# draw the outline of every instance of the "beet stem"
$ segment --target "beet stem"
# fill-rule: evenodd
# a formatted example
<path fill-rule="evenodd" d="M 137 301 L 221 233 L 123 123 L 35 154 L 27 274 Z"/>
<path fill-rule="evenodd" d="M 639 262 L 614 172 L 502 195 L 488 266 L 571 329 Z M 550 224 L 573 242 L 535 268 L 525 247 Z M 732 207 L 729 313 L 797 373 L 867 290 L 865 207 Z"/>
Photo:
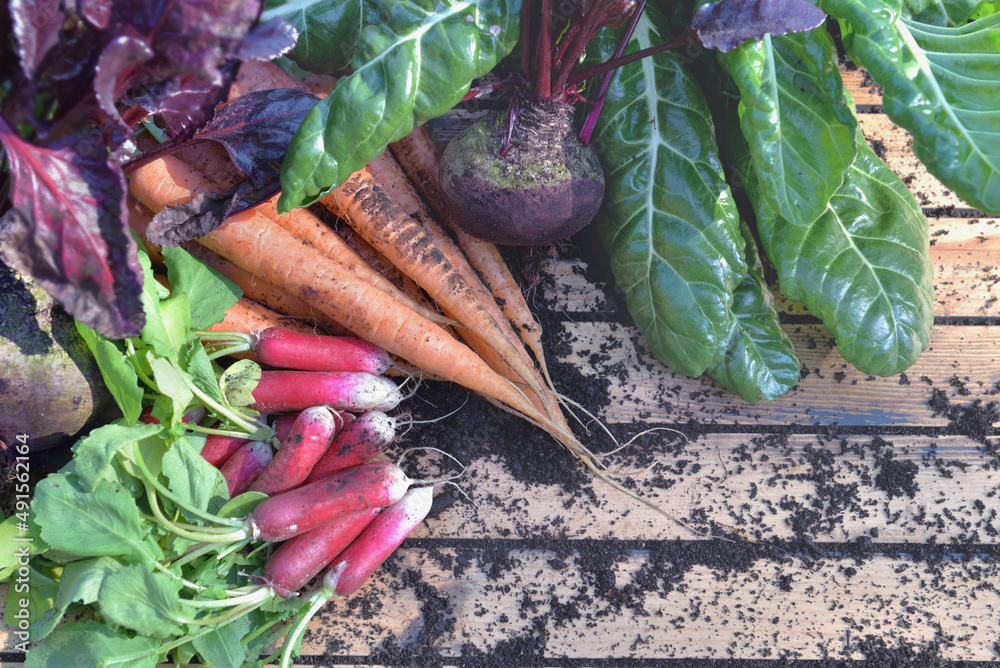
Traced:
<path fill-rule="evenodd" d="M 569 77 L 567 85 L 578 83 L 590 77 L 605 73 L 652 55 L 684 46 L 698 41 L 697 33 L 689 28 L 686 32 L 673 40 L 640 50 L 617 59 L 613 59 L 601 64 L 578 70 Z"/>
<path fill-rule="evenodd" d="M 532 20 L 531 9 L 536 4 L 532 2 L 524 2 L 522 6 L 520 43 L 521 45 L 521 71 L 527 77 L 529 81 L 534 79 L 532 67 L 531 50 L 528 46 L 531 42 L 531 34 Z"/>
<path fill-rule="evenodd" d="M 578 30 L 560 66 L 557 78 L 553 88 L 561 93 L 567 86 L 567 79 L 585 51 L 586 46 L 606 20 L 612 14 L 613 2 L 593 2 L 592 11 L 589 15 L 583 15 L 586 5 L 582 3 L 577 18 L 583 17 L 582 27 Z"/>
<path fill-rule="evenodd" d="M 552 0 L 542 0 L 542 11 L 536 55 L 536 64 L 538 71 L 536 94 L 542 102 L 549 102 L 551 95 L 551 68 L 552 62 L 551 58 L 552 44 L 551 26 Z"/>
<path fill-rule="evenodd" d="M 585 146 L 589 145 L 590 139 L 594 130 L 613 76 L 613 70 L 604 73 L 596 95 L 593 100 L 593 104 L 586 117 L 579 135 L 579 141 Z M 647 0 L 639 0 L 627 27 L 620 40 L 612 57 L 611 61 L 622 57 L 645 7 Z"/>

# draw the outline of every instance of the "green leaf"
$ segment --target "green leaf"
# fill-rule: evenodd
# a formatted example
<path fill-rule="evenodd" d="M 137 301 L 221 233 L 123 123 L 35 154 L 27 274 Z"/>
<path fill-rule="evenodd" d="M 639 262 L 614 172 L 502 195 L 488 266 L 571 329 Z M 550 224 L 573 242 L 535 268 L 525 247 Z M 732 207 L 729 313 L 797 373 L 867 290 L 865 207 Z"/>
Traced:
<path fill-rule="evenodd" d="M 221 404 L 225 401 L 219 386 L 216 370 L 209 358 L 203 345 L 191 345 L 188 350 L 186 362 L 186 370 L 196 387 L 213 399 Z"/>
<path fill-rule="evenodd" d="M 262 370 L 260 366 L 251 360 L 242 359 L 237 361 L 229 367 L 219 376 L 219 385 L 230 406 L 248 406 L 254 402 L 252 392 L 256 387 L 261 377 Z"/>
<path fill-rule="evenodd" d="M 190 313 L 188 295 L 178 292 L 160 303 L 160 308 L 163 324 L 174 355 L 180 354 L 187 346 L 189 338 L 190 320 Z"/>
<path fill-rule="evenodd" d="M 150 572 L 142 566 L 135 565 L 120 569 L 105 578 L 100 589 L 98 604 L 102 616 L 113 623 L 136 631 L 143 635 L 161 639 L 183 633 L 183 628 L 177 621 L 181 614 L 181 605 L 179 599 L 180 582 L 162 573 Z"/>
<path fill-rule="evenodd" d="M 163 253 L 172 294 L 186 294 L 190 307 L 190 327 L 196 330 L 203 330 L 223 319 L 226 311 L 242 297 L 242 291 L 234 282 L 215 271 L 180 247 L 163 247 Z"/>
<path fill-rule="evenodd" d="M 247 658 L 246 650 L 242 643 L 242 639 L 251 632 L 251 621 L 246 615 L 226 624 L 214 628 L 207 634 L 193 640 L 194 647 L 201 657 L 202 661 L 216 668 L 239 668 Z"/>
<path fill-rule="evenodd" d="M 130 426 L 114 423 L 97 428 L 74 445 L 73 471 L 79 478 L 83 488 L 88 491 L 93 491 L 101 480 L 106 480 L 108 476 L 108 469 L 119 450 L 131 443 L 163 433 L 165 428 L 161 425 L 140 423 Z"/>
<path fill-rule="evenodd" d="M 741 223 L 741 231 L 746 242 L 746 253 L 749 264 L 747 274 L 734 293 L 734 304 L 732 308 L 736 320 L 729 345 L 721 361 L 708 370 L 709 375 L 720 384 L 734 392 L 746 401 L 753 403 L 761 399 L 774 400 L 789 391 L 800 380 L 799 363 L 791 342 L 780 326 L 778 314 L 764 276 L 763 266 L 750 230 L 745 223 Z"/>
<path fill-rule="evenodd" d="M 168 487 L 181 503 L 200 510 L 209 511 L 222 506 L 228 498 L 228 486 L 220 471 L 201 457 L 199 451 L 194 450 L 185 438 L 174 440 L 169 449 L 163 454 L 161 468 L 162 472 L 168 479 Z M 189 521 L 198 521 L 197 516 L 191 515 Z"/>
<path fill-rule="evenodd" d="M 98 483 L 93 492 L 88 492 L 75 477 L 62 474 L 52 474 L 37 484 L 32 508 L 36 522 L 41 526 L 41 536 L 51 548 L 81 557 L 112 556 L 139 563 L 149 564 L 164 556 L 157 544 L 146 537 L 140 523 L 139 512 L 134 499 L 125 488 L 103 480 Z"/>
<path fill-rule="evenodd" d="M 26 520 L 15 513 L 0 523 L 0 582 L 7 580 L 21 564 L 21 560 L 46 551 L 48 547 L 41 538 L 40 531 L 32 513 L 28 512 Z"/>
<path fill-rule="evenodd" d="M 812 31 L 751 41 L 722 56 L 740 90 L 741 96 L 741 126 L 751 148 L 754 170 L 771 207 L 793 223 L 806 224 L 819 217 L 833 193 L 842 185 L 844 173 L 856 154 L 854 135 L 857 125 L 852 106 L 846 99 L 837 64 L 835 47 L 824 27 Z"/>
<path fill-rule="evenodd" d="M 759 229 L 766 254 L 777 269 L 781 291 L 789 298 L 800 301 L 827 326 L 835 336 L 840 354 L 864 373 L 885 376 L 900 373 L 913 363 L 928 344 L 933 317 L 932 267 L 929 260 L 929 236 L 927 222 L 912 194 L 894 173 L 882 163 L 859 135 L 859 154 L 847 172 L 844 184 L 831 200 L 823 214 L 809 225 L 794 225 L 772 210 L 758 193 L 757 184 L 751 179 L 749 191 L 757 212 Z"/>
<path fill-rule="evenodd" d="M 143 391 L 134 368 L 115 343 L 76 319 L 75 325 L 97 362 L 102 378 L 128 422 L 131 424 L 136 422 L 142 410 Z"/>
<path fill-rule="evenodd" d="M 937 26 L 958 26 L 964 24 L 980 3 L 976 0 L 904 0 L 903 7 L 908 18 Z"/>
<path fill-rule="evenodd" d="M 187 407 L 193 399 L 194 395 L 187 383 L 183 374 L 176 366 L 167 359 L 155 355 L 150 352 L 147 356 L 147 360 L 152 369 L 156 383 L 161 393 L 170 398 L 173 404 L 173 424 L 179 423 Z"/>
<path fill-rule="evenodd" d="M 22 620 L 29 623 L 29 629 L 33 629 L 36 622 L 52 609 L 54 598 L 59 588 L 59 573 L 63 568 L 46 561 L 34 560 L 30 565 L 26 578 L 18 575 L 7 590 L 4 611 L 4 621 L 10 627 L 18 628 Z"/>
<path fill-rule="evenodd" d="M 89 668 L 154 668 L 157 662 L 160 643 L 156 638 L 137 636 L 132 638 L 93 620 L 84 622 L 71 622 L 59 627 L 43 642 L 30 650 L 24 664 L 24 668 L 42 668 L 81 666 Z"/>
<path fill-rule="evenodd" d="M 141 298 L 143 309 L 146 316 L 146 321 L 140 333 L 141 339 L 153 348 L 158 355 L 168 357 L 175 353 L 163 322 L 160 308 L 159 283 L 154 279 L 149 257 L 144 251 L 140 250 L 138 256 L 143 273 L 143 291 Z"/>
<path fill-rule="evenodd" d="M 889 4 L 882 0 L 821 0 L 819 4 L 827 13 L 849 23 L 851 29 L 844 32 L 845 47 L 884 89 L 883 102 L 885 113 L 913 136 L 912 150 L 932 173 L 972 206 L 994 213 L 1000 213 L 1000 100 L 1000 12 L 956 27 L 942 27 L 903 17 L 897 4 Z"/>
<path fill-rule="evenodd" d="M 600 227 L 618 285 L 623 289 L 631 316 L 646 335 L 655 355 L 677 372 L 699 376 L 719 360 L 729 342 L 735 322 L 731 310 L 734 290 L 746 273 L 737 212 L 719 159 L 711 116 L 698 83 L 676 55 L 666 52 L 626 66 L 617 71 L 591 143 L 604 163 L 607 183 L 604 204 L 595 221 Z M 629 52 L 664 41 L 655 9 L 648 5 L 629 45 Z M 617 41 L 616 33 L 604 32 L 590 48 L 604 56 L 612 52 Z"/>
<path fill-rule="evenodd" d="M 260 492 L 251 491 L 244 493 L 232 498 L 219 509 L 216 514 L 222 517 L 239 518 L 247 516 L 260 503 L 269 496 Z"/>
<path fill-rule="evenodd" d="M 120 563 L 109 557 L 98 557 L 98 558 L 75 561 L 65 566 L 61 575 L 58 591 L 55 595 L 53 606 L 37 621 L 31 625 L 30 630 L 32 641 L 36 642 L 48 636 L 56 627 L 71 603 L 77 602 L 87 605 L 96 601 L 103 581 L 108 575 L 121 567 Z"/>
<path fill-rule="evenodd" d="M 371 11 L 371 2 L 365 3 L 360 0 L 268 0 L 261 21 L 278 16 L 290 22 L 299 33 L 295 48 L 287 57 L 301 67 L 311 72 L 331 74 L 344 69 L 349 65 L 362 30 L 366 22 L 363 7 Z"/>
<path fill-rule="evenodd" d="M 416 126 L 444 113 L 461 100 L 473 79 L 487 73 L 512 48 L 518 38 L 519 0 L 384 0 L 377 4 L 377 14 L 363 27 L 351 63 L 351 74 L 340 79 L 329 95 L 310 111 L 290 143 L 281 171 L 282 194 L 278 204 L 281 212 L 310 204 L 383 152 L 389 143 L 404 137 Z"/>

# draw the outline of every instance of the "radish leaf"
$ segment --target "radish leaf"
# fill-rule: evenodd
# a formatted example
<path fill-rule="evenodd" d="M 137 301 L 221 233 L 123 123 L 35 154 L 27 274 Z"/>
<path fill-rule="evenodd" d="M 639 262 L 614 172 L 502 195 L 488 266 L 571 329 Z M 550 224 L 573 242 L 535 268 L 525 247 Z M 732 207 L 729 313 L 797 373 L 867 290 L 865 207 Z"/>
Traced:
<path fill-rule="evenodd" d="M 90 620 L 83 622 L 69 622 L 57 628 L 46 641 L 28 651 L 23 668 L 49 668 L 53 666 L 85 666 L 96 668 L 154 668 L 158 660 L 159 640 L 142 636 L 130 637 L 99 622 Z"/>
<path fill-rule="evenodd" d="M 883 102 L 886 115 L 913 135 L 912 150 L 928 170 L 970 204 L 988 212 L 1000 213 L 1000 103 L 1000 11 L 973 22 L 955 27 L 931 25 L 902 15 L 898 5 L 880 0 L 823 0 L 820 4 L 829 13 L 847 22 L 851 29 L 844 32 L 845 47 L 884 89 Z"/>
<path fill-rule="evenodd" d="M 790 299 L 801 301 L 836 337 L 839 353 L 863 373 L 886 376 L 901 372 L 911 365 L 928 345 L 933 317 L 932 267 L 929 260 L 929 235 L 927 222 L 912 194 L 894 173 L 880 161 L 858 132 L 858 155 L 846 174 L 845 183 L 831 199 L 824 213 L 808 225 L 793 224 L 771 208 L 759 193 L 759 184 L 751 177 L 748 190 L 754 202 L 765 252 L 777 269 L 781 291 Z"/>
<path fill-rule="evenodd" d="M 251 621 L 248 617 L 243 616 L 227 624 L 213 628 L 210 632 L 193 640 L 192 644 L 204 662 L 216 668 L 240 668 L 247 659 L 247 652 L 241 640 L 251 632 Z"/>
<path fill-rule="evenodd" d="M 41 481 L 36 487 L 32 508 L 43 539 L 52 549 L 80 557 L 111 556 L 142 564 L 149 564 L 163 557 L 162 549 L 141 529 L 139 511 L 135 501 L 122 487 L 104 480 L 100 481 L 91 492 L 86 491 L 74 476 L 63 474 L 53 474 Z"/>
<path fill-rule="evenodd" d="M 806 33 L 796 33 L 779 37 L 765 36 L 760 40 L 745 44 L 721 58 L 728 66 L 741 93 L 740 123 L 752 151 L 753 167 L 771 207 L 795 224 L 807 224 L 819 216 L 843 181 L 844 173 L 856 154 L 854 135 L 857 124 L 852 107 L 845 98 L 843 84 L 838 71 L 833 41 L 822 28 Z"/>
<path fill-rule="evenodd" d="M 96 332 L 77 319 L 74 324 L 96 360 L 103 380 L 128 422 L 133 425 L 141 414 L 143 393 L 135 369 L 115 343 Z"/>
<path fill-rule="evenodd" d="M 163 252 L 168 278 L 172 291 L 187 295 L 190 308 L 190 327 L 196 330 L 203 330 L 224 319 L 225 311 L 236 303 L 242 295 L 242 291 L 234 282 L 215 271 L 180 248 L 172 247 L 164 247 Z"/>
<path fill-rule="evenodd" d="M 646 335 L 654 354 L 676 371 L 696 377 L 718 362 L 729 343 L 735 322 L 731 309 L 734 290 L 746 273 L 736 208 L 722 171 L 711 117 L 696 79 L 674 54 L 663 53 L 620 68 L 609 91 L 592 142 L 604 164 L 607 181 L 605 202 L 595 221 L 600 225 L 618 285 L 623 289 L 631 316 Z M 661 42 L 663 35 L 652 7 L 647 6 L 629 45 L 629 51 Z M 604 55 L 610 54 L 616 43 L 615 33 L 606 32 L 591 44 Z"/>
<path fill-rule="evenodd" d="M 362 30 L 351 63 L 351 75 L 339 79 L 329 96 L 313 107 L 292 139 L 281 173 L 282 193 L 278 208 L 282 212 L 317 201 L 326 192 L 346 181 L 348 177 L 386 149 L 388 144 L 407 135 L 412 128 L 446 112 L 461 100 L 473 79 L 488 72 L 510 51 L 517 39 L 520 3 L 514 0 L 384 0 Z"/>
<path fill-rule="evenodd" d="M 59 580 L 59 586 L 51 608 L 29 627 L 33 643 L 51 634 L 71 603 L 77 602 L 87 605 L 97 601 L 102 582 L 108 575 L 121 567 L 121 563 L 110 557 L 99 557 L 73 562 L 65 566 Z"/>
<path fill-rule="evenodd" d="M 192 521 L 198 521 L 197 515 L 190 515 L 184 511 L 184 506 L 205 509 L 213 513 L 229 499 L 227 484 L 219 470 L 210 464 L 183 438 L 175 439 L 163 455 L 161 467 L 163 473 L 169 481 L 169 488 L 180 502 L 182 511 Z"/>
<path fill-rule="evenodd" d="M 98 599 L 98 603 L 102 616 L 113 623 L 152 638 L 165 638 L 183 633 L 183 627 L 176 622 L 181 615 L 179 595 L 181 584 L 178 580 L 157 572 L 151 572 L 139 565 L 132 565 L 121 569 L 107 576 L 102 583 Z"/>
<path fill-rule="evenodd" d="M 82 487 L 87 491 L 93 491 L 101 481 L 107 479 L 108 468 L 119 451 L 124 447 L 135 442 L 164 432 L 164 426 L 157 424 L 145 424 L 141 423 L 130 426 L 126 426 L 119 423 L 112 423 L 96 429 L 73 445 L 73 472 L 78 476 Z"/>

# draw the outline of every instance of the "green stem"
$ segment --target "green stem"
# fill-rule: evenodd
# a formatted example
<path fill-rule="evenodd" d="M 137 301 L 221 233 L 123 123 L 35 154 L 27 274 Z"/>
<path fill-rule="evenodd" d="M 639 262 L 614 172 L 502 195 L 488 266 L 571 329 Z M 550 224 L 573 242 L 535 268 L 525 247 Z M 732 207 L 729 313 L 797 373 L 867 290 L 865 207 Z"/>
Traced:
<path fill-rule="evenodd" d="M 239 606 L 249 603 L 260 603 L 269 599 L 276 595 L 272 589 L 264 586 L 259 586 L 253 592 L 223 599 L 211 600 L 207 600 L 189 599 L 181 598 L 180 602 L 194 608 L 219 608 Z"/>
<path fill-rule="evenodd" d="M 134 461 L 142 473 L 144 478 L 158 492 L 181 508 L 185 509 L 205 520 L 226 526 L 237 528 L 245 528 L 244 522 L 230 518 L 224 518 L 196 508 L 191 508 L 181 501 L 160 483 L 156 480 L 156 476 L 152 474 L 146 465 L 140 453 L 137 449 L 133 448 L 132 452 Z M 199 526 L 199 530 L 204 529 Z"/>
<path fill-rule="evenodd" d="M 307 610 L 296 622 L 286 637 L 285 643 L 281 655 L 281 660 L 279 668 L 288 668 L 291 664 L 291 656 L 294 648 L 304 634 L 309 622 L 318 611 L 329 599 L 325 590 L 321 589 L 314 594 L 310 599 L 310 604 Z"/>
<path fill-rule="evenodd" d="M 158 395 L 162 395 L 158 388 L 158 386 L 144 371 L 137 358 L 137 353 L 131 339 L 125 339 L 125 343 L 127 348 L 127 356 L 138 377 Z"/>
<path fill-rule="evenodd" d="M 208 407 L 218 414 L 224 416 L 249 435 L 257 436 L 260 429 L 260 427 L 247 421 L 231 409 L 219 403 L 199 389 L 186 374 L 181 374 L 193 394 Z"/>
<path fill-rule="evenodd" d="M 260 604 L 246 604 L 248 605 L 239 606 L 225 613 L 212 617 L 200 619 L 193 619 L 177 618 L 177 621 L 181 623 L 202 626 L 220 625 L 228 623 L 245 614 L 257 608 Z"/>
<path fill-rule="evenodd" d="M 189 551 L 171 564 L 173 566 L 178 567 L 182 567 L 198 558 L 215 550 L 218 549 L 219 545 L 215 543 L 204 543 L 199 547 L 191 546 L 195 548 Z"/>
<path fill-rule="evenodd" d="M 218 534 L 196 533 L 188 531 L 176 525 L 170 520 L 164 516 L 159 506 L 154 489 L 147 481 L 143 480 L 149 504 L 157 522 L 180 537 L 199 542 L 212 543 L 231 543 L 246 538 L 246 530 L 235 531 L 228 534 Z"/>
<path fill-rule="evenodd" d="M 241 431 L 228 430 L 212 428 L 190 423 L 182 423 L 183 427 L 191 431 L 213 435 L 228 436 L 236 438 L 247 438 L 251 436 Z"/>
<path fill-rule="evenodd" d="M 185 587 L 196 590 L 205 590 L 209 588 L 207 587 L 199 585 L 173 573 L 167 568 L 158 562 L 154 562 L 154 567 L 163 573 L 181 582 Z"/>
<path fill-rule="evenodd" d="M 230 346 L 208 353 L 208 359 L 211 361 L 224 356 L 249 350 L 250 349 L 241 344 Z"/>

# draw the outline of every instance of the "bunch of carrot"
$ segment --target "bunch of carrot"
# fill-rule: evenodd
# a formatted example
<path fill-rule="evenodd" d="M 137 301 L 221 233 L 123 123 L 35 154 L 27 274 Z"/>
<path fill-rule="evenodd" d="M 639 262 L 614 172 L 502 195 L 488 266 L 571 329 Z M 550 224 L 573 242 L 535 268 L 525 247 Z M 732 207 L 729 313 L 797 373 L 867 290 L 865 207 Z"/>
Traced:
<path fill-rule="evenodd" d="M 276 211 L 276 198 L 232 216 L 213 231 L 184 247 L 240 285 L 246 295 L 218 328 L 253 332 L 268 323 L 298 328 L 323 327 L 334 333 L 351 333 L 389 352 L 398 367 L 423 378 L 454 381 L 542 428 L 611 485 L 663 513 L 656 505 L 637 496 L 608 476 L 571 429 L 562 408 L 570 403 L 554 391 L 546 369 L 540 329 L 496 247 L 454 230 L 454 241 L 439 221 L 449 219 L 435 182 L 441 151 L 422 127 L 395 145 L 319 202 L 345 222 L 350 232 L 341 235 L 308 208 L 281 215 Z M 142 232 L 152 211 L 191 201 L 198 193 L 221 192 L 239 176 L 222 149 L 200 144 L 197 151 L 155 159 L 131 174 L 130 192 L 140 204 L 133 206 L 133 227 Z M 236 94 L 265 88 L 306 87 L 271 64 L 254 63 L 254 75 L 245 78 Z"/>

